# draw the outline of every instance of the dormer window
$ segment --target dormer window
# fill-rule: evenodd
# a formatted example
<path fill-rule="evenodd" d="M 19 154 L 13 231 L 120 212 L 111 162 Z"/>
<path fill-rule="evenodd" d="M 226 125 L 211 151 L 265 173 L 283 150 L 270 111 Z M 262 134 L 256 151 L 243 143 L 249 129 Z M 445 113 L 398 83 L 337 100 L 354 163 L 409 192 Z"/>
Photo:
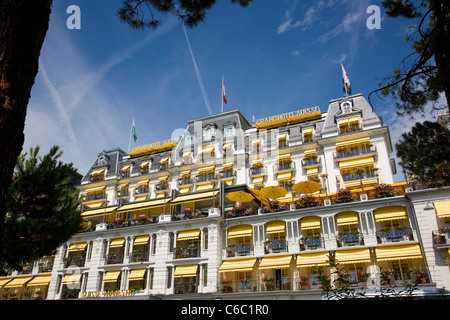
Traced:
<path fill-rule="evenodd" d="M 350 102 L 348 101 L 346 101 L 341 104 L 341 111 L 343 114 L 350 113 L 352 111 L 352 107 Z"/>
<path fill-rule="evenodd" d="M 226 140 L 228 138 L 233 138 L 235 135 L 235 128 L 234 124 L 224 125 L 224 139 Z"/>
<path fill-rule="evenodd" d="M 214 128 L 210 126 L 209 126 L 203 129 L 203 140 L 206 141 L 210 141 L 214 139 Z"/>

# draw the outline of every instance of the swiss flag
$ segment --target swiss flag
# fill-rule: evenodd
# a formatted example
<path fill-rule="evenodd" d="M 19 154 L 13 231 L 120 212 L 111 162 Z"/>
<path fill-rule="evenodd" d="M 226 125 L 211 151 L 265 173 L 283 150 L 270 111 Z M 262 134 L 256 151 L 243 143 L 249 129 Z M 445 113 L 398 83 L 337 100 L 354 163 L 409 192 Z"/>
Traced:
<path fill-rule="evenodd" d="M 222 78 L 222 94 L 223 100 L 225 103 L 226 104 L 227 104 L 227 100 L 226 98 L 225 91 L 224 78 Z"/>

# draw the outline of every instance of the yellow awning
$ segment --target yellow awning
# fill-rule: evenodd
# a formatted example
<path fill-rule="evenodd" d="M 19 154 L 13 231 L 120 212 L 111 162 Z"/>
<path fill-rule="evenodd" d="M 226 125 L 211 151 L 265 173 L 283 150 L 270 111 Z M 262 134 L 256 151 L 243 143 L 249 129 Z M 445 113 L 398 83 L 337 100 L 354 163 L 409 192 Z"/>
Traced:
<path fill-rule="evenodd" d="M 438 201 L 440 202 L 435 202 L 433 203 L 436 211 L 437 216 L 440 218 L 446 218 L 450 217 L 450 201 Z"/>
<path fill-rule="evenodd" d="M 252 140 L 252 144 L 259 144 L 261 141 L 261 139 L 257 138 L 259 139 L 254 139 Z"/>
<path fill-rule="evenodd" d="M 82 217 L 91 217 L 106 214 L 110 214 L 117 210 L 117 206 L 113 206 L 115 207 L 105 207 L 100 209 L 90 210 L 85 211 L 82 213 L 81 214 Z"/>
<path fill-rule="evenodd" d="M 317 216 L 309 216 L 301 218 L 300 222 L 301 224 L 301 230 L 315 229 L 321 227 L 321 218 Z"/>
<path fill-rule="evenodd" d="M 370 137 L 363 137 L 365 138 L 354 139 L 346 141 L 341 142 L 337 142 L 336 145 L 337 149 L 339 147 L 346 147 L 352 145 L 366 144 L 370 143 Z"/>
<path fill-rule="evenodd" d="M 168 162 L 169 161 L 169 157 L 165 157 L 160 160 L 160 164 L 163 164 Z"/>
<path fill-rule="evenodd" d="M 234 226 L 228 229 L 227 237 L 228 239 L 242 237 L 247 237 L 247 236 L 251 237 L 252 235 L 252 231 L 253 229 L 251 225 L 236 225 L 238 226 Z"/>
<path fill-rule="evenodd" d="M 90 188 L 85 190 L 84 192 L 87 193 L 94 193 L 101 192 L 106 190 L 106 186 L 102 186 L 100 187 Z"/>
<path fill-rule="evenodd" d="M 148 235 L 139 235 L 141 236 L 136 236 L 136 237 L 133 244 L 135 246 L 140 245 L 144 245 L 148 244 L 148 243 L 150 236 Z"/>
<path fill-rule="evenodd" d="M 189 193 L 190 190 L 190 186 L 186 186 L 188 187 L 184 187 L 180 188 L 180 192 L 181 194 L 188 193 Z"/>
<path fill-rule="evenodd" d="M 166 198 L 168 199 L 163 199 L 151 200 L 143 202 L 128 204 L 123 206 L 116 211 L 119 213 L 134 210 L 152 209 L 153 208 L 162 206 L 170 201 L 170 199 Z"/>
<path fill-rule="evenodd" d="M 168 181 L 169 175 L 164 175 L 166 176 L 162 176 L 157 179 L 157 180 L 159 183 Z"/>
<path fill-rule="evenodd" d="M 374 158 L 373 156 L 370 156 L 366 157 L 357 159 L 341 161 L 339 163 L 339 168 L 341 169 L 355 167 L 367 166 L 374 165 Z"/>
<path fill-rule="evenodd" d="M 233 178 L 229 179 L 224 180 L 224 181 L 228 186 L 232 186 L 233 184 Z"/>
<path fill-rule="evenodd" d="M 72 243 L 69 248 L 69 252 L 83 251 L 86 247 L 87 246 L 87 242 L 75 242 L 77 243 Z"/>
<path fill-rule="evenodd" d="M 74 273 L 72 274 L 66 274 L 63 279 L 62 284 L 65 285 L 71 284 L 74 285 L 78 284 L 81 278 L 82 274 L 80 273 Z"/>
<path fill-rule="evenodd" d="M 96 175 L 103 174 L 105 171 L 105 169 L 98 169 L 100 170 L 95 170 L 90 173 L 90 175 Z"/>
<path fill-rule="evenodd" d="M 358 213 L 354 211 L 347 211 L 345 212 L 341 212 L 337 214 L 336 218 L 336 222 L 337 226 L 341 226 L 348 225 L 358 224 Z"/>
<path fill-rule="evenodd" d="M 281 269 L 288 268 L 290 267 L 290 263 L 292 259 L 292 255 L 284 255 L 282 256 L 264 257 L 258 267 L 260 270 L 267 269 Z"/>
<path fill-rule="evenodd" d="M 337 261 L 341 264 L 362 263 L 371 262 L 370 252 L 370 248 L 357 248 L 359 249 L 344 250 L 340 250 L 336 251 L 336 255 L 335 257 Z"/>
<path fill-rule="evenodd" d="M 329 252 L 327 251 L 321 251 L 323 252 L 318 252 L 303 254 L 298 254 L 297 257 L 297 261 L 296 266 L 299 268 L 306 267 L 323 266 L 327 266 L 328 264 L 328 258 Z"/>
<path fill-rule="evenodd" d="M 122 246 L 124 246 L 125 238 L 116 238 L 112 240 L 111 240 L 110 244 L 110 248 L 124 247 Z"/>
<path fill-rule="evenodd" d="M 147 200 L 148 194 L 142 194 L 144 195 L 139 195 L 135 196 L 135 202 Z"/>
<path fill-rule="evenodd" d="M 148 166 L 149 166 L 150 162 L 151 161 L 145 161 L 141 163 L 140 166 L 142 168 Z"/>
<path fill-rule="evenodd" d="M 373 211 L 374 215 L 375 221 L 378 222 L 393 220 L 407 219 L 407 214 L 406 207 L 402 206 L 386 206 L 384 207 L 378 208 Z"/>
<path fill-rule="evenodd" d="M 220 267 L 218 272 L 243 272 L 252 271 L 256 261 L 256 258 L 252 258 L 248 259 L 240 259 L 228 260 L 224 261 Z"/>
<path fill-rule="evenodd" d="M 200 153 L 210 153 L 214 151 L 215 147 L 213 146 L 208 146 L 206 147 L 202 149 L 201 149 Z"/>
<path fill-rule="evenodd" d="M 225 170 L 229 170 L 233 169 L 234 163 L 232 162 L 230 163 L 225 163 L 222 165 L 222 169 Z"/>
<path fill-rule="evenodd" d="M 305 150 L 304 153 L 305 156 L 313 155 L 317 154 L 317 149 L 308 149 L 310 150 Z"/>
<path fill-rule="evenodd" d="M 263 184 L 264 180 L 264 177 L 262 176 L 258 177 L 253 178 L 252 184 L 253 183 L 254 185 L 258 185 Z"/>
<path fill-rule="evenodd" d="M 196 190 L 197 192 L 202 191 L 209 190 L 214 188 L 214 183 L 212 182 L 208 182 L 210 183 L 205 183 L 197 186 Z"/>
<path fill-rule="evenodd" d="M 191 175 L 191 171 L 193 170 L 184 170 L 186 171 L 183 171 L 180 173 L 180 177 L 184 177 L 189 176 Z"/>
<path fill-rule="evenodd" d="M 212 191 L 200 193 L 196 193 L 192 194 L 179 196 L 171 202 L 173 204 L 185 202 L 191 202 L 202 201 L 211 199 L 219 193 L 218 189 L 217 191 Z"/>
<path fill-rule="evenodd" d="M 27 284 L 27 287 L 34 286 L 38 286 L 49 285 L 49 284 L 51 280 L 51 275 L 41 275 L 37 276 Z"/>
<path fill-rule="evenodd" d="M 11 281 L 4 285 L 4 288 L 9 288 L 20 287 L 24 285 L 34 277 L 32 276 L 27 276 L 25 277 L 19 277 L 15 278 Z"/>
<path fill-rule="evenodd" d="M 6 284 L 13 279 L 12 277 L 8 277 L 6 278 L 0 278 L 0 287 L 4 286 Z"/>
<path fill-rule="evenodd" d="M 139 281 L 144 279 L 146 271 L 146 269 L 132 269 L 129 276 L 129 281 Z"/>
<path fill-rule="evenodd" d="M 264 163 L 263 162 L 263 159 L 261 158 L 257 159 L 251 161 L 251 165 L 260 164 Z"/>
<path fill-rule="evenodd" d="M 124 182 L 126 183 L 122 183 L 118 185 L 118 190 L 120 190 L 124 189 L 124 188 L 129 186 L 129 182 Z"/>
<path fill-rule="evenodd" d="M 266 234 L 273 234 L 286 232 L 285 231 L 286 226 L 285 221 L 279 220 L 275 220 L 277 221 L 272 221 L 267 223 L 266 232 Z"/>
<path fill-rule="evenodd" d="M 290 171 L 288 172 L 280 173 L 277 175 L 277 179 L 278 181 L 285 180 L 290 180 L 292 177 L 292 172 Z"/>
<path fill-rule="evenodd" d="M 304 135 L 308 135 L 313 133 L 313 128 L 306 128 L 308 129 L 304 129 L 302 130 L 303 134 Z"/>
<path fill-rule="evenodd" d="M 127 165 L 123 167 L 122 167 L 121 171 L 123 172 L 129 170 L 131 167 L 131 165 Z"/>
<path fill-rule="evenodd" d="M 93 209 L 97 208 L 102 207 L 104 203 L 106 200 L 107 199 L 103 199 L 98 201 L 92 202 L 87 203 L 89 204 L 85 204 L 87 208 Z"/>
<path fill-rule="evenodd" d="M 182 156 L 183 158 L 189 156 L 191 156 L 192 152 L 190 151 L 187 151 L 183 152 Z"/>
<path fill-rule="evenodd" d="M 183 230 L 178 233 L 177 240 L 178 241 L 190 240 L 197 239 L 200 237 L 200 229 L 191 229 L 189 230 Z"/>
<path fill-rule="evenodd" d="M 137 185 L 139 186 L 148 185 L 150 180 L 151 179 L 146 179 L 144 180 L 138 181 Z"/>
<path fill-rule="evenodd" d="M 232 147 L 232 143 L 226 143 L 223 145 L 223 149 L 225 150 L 228 149 Z"/>
<path fill-rule="evenodd" d="M 375 250 L 377 261 L 399 260 L 410 259 L 419 259 L 423 258 L 419 244 L 413 243 L 415 244 L 408 244 L 393 246 L 386 246 L 376 247 Z"/>
<path fill-rule="evenodd" d="M 215 165 L 211 165 L 213 166 L 209 166 L 201 168 L 198 169 L 197 172 L 200 173 L 208 172 L 216 170 L 215 169 Z"/>
<path fill-rule="evenodd" d="M 319 174 L 319 170 L 318 167 L 313 167 L 315 168 L 307 168 L 306 173 L 307 176 L 315 175 Z"/>
<path fill-rule="evenodd" d="M 193 277 L 197 275 L 198 265 L 196 264 L 192 265 L 188 265 L 176 266 L 174 274 L 174 278 L 183 277 Z"/>
<path fill-rule="evenodd" d="M 279 155 L 276 157 L 277 161 L 280 161 L 287 160 L 291 159 L 291 154 L 289 153 L 287 154 Z"/>
<path fill-rule="evenodd" d="M 287 135 L 287 133 L 280 133 L 282 134 L 278 134 L 278 140 L 282 139 L 286 139 Z"/>
<path fill-rule="evenodd" d="M 108 271 L 105 275 L 103 279 L 103 282 L 106 283 L 113 282 L 117 282 L 121 272 L 120 270 L 118 271 Z"/>

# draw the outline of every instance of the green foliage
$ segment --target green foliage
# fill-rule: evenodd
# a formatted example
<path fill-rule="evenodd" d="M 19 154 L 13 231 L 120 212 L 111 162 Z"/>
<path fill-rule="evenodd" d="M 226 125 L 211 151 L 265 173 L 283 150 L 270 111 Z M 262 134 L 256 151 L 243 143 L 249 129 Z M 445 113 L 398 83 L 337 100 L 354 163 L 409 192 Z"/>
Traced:
<path fill-rule="evenodd" d="M 417 123 L 409 133 L 404 133 L 399 141 L 396 145 L 397 152 L 397 156 L 402 159 L 404 170 L 410 174 L 416 175 L 422 183 L 428 186 L 441 186 L 450 185 L 450 131 L 439 124 L 434 122 L 425 121 L 424 123 Z"/>
<path fill-rule="evenodd" d="M 160 25 L 160 21 L 154 16 L 154 10 L 158 11 L 163 14 L 167 13 L 171 13 L 181 20 L 183 24 L 189 27 L 194 27 L 205 19 L 207 10 L 211 9 L 217 0 L 135 0 L 122 0 L 122 7 L 117 11 L 118 15 L 122 21 L 129 24 L 132 28 L 141 29 L 151 28 L 155 29 Z M 245 8 L 253 0 L 231 0 L 232 3 L 236 3 Z"/>
<path fill-rule="evenodd" d="M 387 0 L 382 3 L 389 17 L 402 17 L 411 19 L 421 18 L 413 33 L 404 38 L 413 43 L 413 52 L 402 60 L 399 67 L 395 69 L 392 76 L 387 77 L 378 83 L 380 88 L 371 92 L 369 98 L 374 93 L 381 92 L 381 94 L 396 99 L 397 114 L 402 116 L 406 114 L 411 116 L 417 113 L 424 113 L 424 106 L 430 102 L 434 110 L 449 110 L 450 88 L 450 35 L 447 31 L 450 27 L 450 19 L 446 18 L 450 15 L 450 5 L 448 0 L 413 1 L 407 0 Z M 447 100 L 447 105 L 439 105 L 438 102 L 443 92 Z"/>
<path fill-rule="evenodd" d="M 58 246 L 69 239 L 74 233 L 78 232 L 82 221 L 79 209 L 81 198 L 74 186 L 78 183 L 76 171 L 71 164 L 65 164 L 58 160 L 62 153 L 56 145 L 44 157 L 38 156 L 39 147 L 31 148 L 29 154 L 25 153 L 18 158 L 12 182 L 9 188 L 6 204 L 7 213 L 3 226 L 2 253 L 0 263 L 0 267 L 18 269 L 24 264 L 30 261 L 53 253 Z"/>

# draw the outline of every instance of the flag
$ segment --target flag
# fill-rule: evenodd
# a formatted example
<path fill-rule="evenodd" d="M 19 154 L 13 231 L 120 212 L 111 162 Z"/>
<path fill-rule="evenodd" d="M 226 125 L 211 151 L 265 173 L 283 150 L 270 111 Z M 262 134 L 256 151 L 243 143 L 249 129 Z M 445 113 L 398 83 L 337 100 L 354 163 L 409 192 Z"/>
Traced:
<path fill-rule="evenodd" d="M 137 137 L 135 125 L 134 116 L 133 118 L 132 125 L 132 129 L 131 133 L 133 137 L 134 141 L 135 143 L 137 139 Z"/>
<path fill-rule="evenodd" d="M 224 78 L 222 78 L 222 93 L 223 103 L 224 101 L 226 105 L 227 104 L 227 100 L 226 98 L 225 91 Z"/>
<path fill-rule="evenodd" d="M 342 76 L 343 90 L 346 95 L 352 94 L 351 93 L 351 86 L 349 78 L 341 62 Z"/>

